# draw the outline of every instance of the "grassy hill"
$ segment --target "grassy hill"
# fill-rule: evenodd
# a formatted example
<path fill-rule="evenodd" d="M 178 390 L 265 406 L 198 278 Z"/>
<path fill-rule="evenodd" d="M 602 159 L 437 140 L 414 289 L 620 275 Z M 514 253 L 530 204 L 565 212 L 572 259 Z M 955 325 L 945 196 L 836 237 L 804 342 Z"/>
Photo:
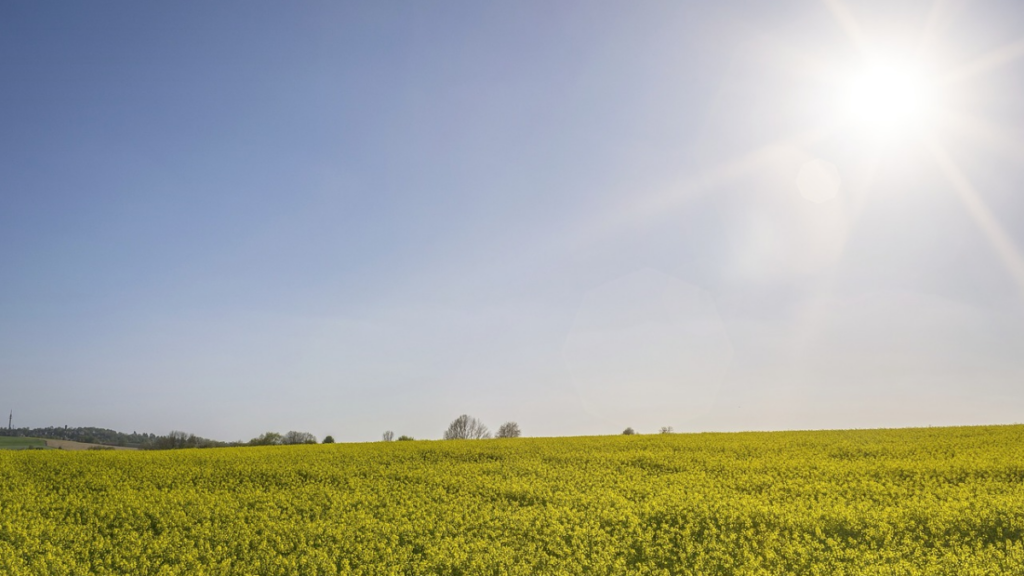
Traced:
<path fill-rule="evenodd" d="M 393 575 L 686 575 L 695 576 L 1024 574 L 1024 426 L 717 434 L 694 434 L 316 445 L 164 451 L 0 451 L 0 509 L 5 510 L 0 539 L 0 573 L 12 576 L 56 574 Z"/>
<path fill-rule="evenodd" d="M 11 449 L 18 450 L 30 448 L 46 448 L 46 440 L 38 438 L 12 437 L 6 437 L 0 436 L 0 449 Z"/>

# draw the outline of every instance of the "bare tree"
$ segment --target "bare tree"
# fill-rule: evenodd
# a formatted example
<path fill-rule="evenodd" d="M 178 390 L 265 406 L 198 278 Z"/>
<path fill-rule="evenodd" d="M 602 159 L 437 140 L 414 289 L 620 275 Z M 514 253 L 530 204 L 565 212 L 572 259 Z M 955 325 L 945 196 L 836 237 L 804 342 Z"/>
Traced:
<path fill-rule="evenodd" d="M 517 438 L 521 436 L 521 431 L 517 423 L 509 421 L 500 426 L 495 436 L 498 438 Z"/>
<path fill-rule="evenodd" d="M 486 439 L 491 437 L 489 430 L 482 422 L 465 414 L 452 421 L 445 433 L 444 432 L 444 440 L 463 439 Z"/>
<path fill-rule="evenodd" d="M 382 438 L 384 442 L 390 442 L 394 440 L 394 432 L 390 430 L 383 432 Z"/>
<path fill-rule="evenodd" d="M 629 427 L 628 427 L 621 433 L 624 435 L 635 435 L 636 433 L 633 428 Z"/>
<path fill-rule="evenodd" d="M 317 442 L 316 437 L 312 434 L 307 432 L 289 431 L 281 439 L 281 443 L 289 445 L 300 444 L 316 444 Z"/>
<path fill-rule="evenodd" d="M 663 434 L 671 434 L 675 431 L 674 430 L 672 426 L 665 426 L 660 429 L 660 433 Z"/>
<path fill-rule="evenodd" d="M 172 449 L 177 449 L 190 447 L 189 444 L 189 434 L 183 431 L 173 430 L 167 435 L 168 443 Z"/>

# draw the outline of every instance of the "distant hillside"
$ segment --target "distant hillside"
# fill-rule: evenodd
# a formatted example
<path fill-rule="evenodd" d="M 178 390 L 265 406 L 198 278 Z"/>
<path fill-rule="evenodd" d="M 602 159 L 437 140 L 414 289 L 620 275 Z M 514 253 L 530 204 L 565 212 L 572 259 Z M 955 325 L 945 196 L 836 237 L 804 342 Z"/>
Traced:
<path fill-rule="evenodd" d="M 166 449 L 192 447 L 216 447 L 227 446 L 232 444 L 199 437 L 193 435 L 175 431 L 165 436 L 148 433 L 125 433 L 103 428 L 89 427 L 66 427 L 0 429 L 0 437 L 17 437 L 42 438 L 112 446 L 145 449 Z"/>
<path fill-rule="evenodd" d="M 4 429 L 0 431 L 0 436 L 31 437 L 73 441 L 94 444 L 101 444 L 113 446 L 139 447 L 156 442 L 159 436 L 152 434 L 135 432 L 128 434 L 104 428 L 86 427 L 65 427 L 26 428 Z"/>
<path fill-rule="evenodd" d="M 146 450 L 161 450 L 195 448 L 209 448 L 298 444 L 316 444 L 317 440 L 315 436 L 307 432 L 290 431 L 284 434 L 268 432 L 247 442 L 238 441 L 226 442 L 200 437 L 186 432 L 174 430 L 166 435 L 133 432 L 129 434 L 108 429 L 91 427 L 66 427 L 59 427 L 0 429 L 0 438 L 36 438 Z M 334 438 L 328 437 L 332 444 Z"/>
<path fill-rule="evenodd" d="M 32 448 L 37 449 L 41 449 L 46 447 L 46 441 L 35 438 L 15 437 L 0 437 L 0 449 L 28 449 Z"/>

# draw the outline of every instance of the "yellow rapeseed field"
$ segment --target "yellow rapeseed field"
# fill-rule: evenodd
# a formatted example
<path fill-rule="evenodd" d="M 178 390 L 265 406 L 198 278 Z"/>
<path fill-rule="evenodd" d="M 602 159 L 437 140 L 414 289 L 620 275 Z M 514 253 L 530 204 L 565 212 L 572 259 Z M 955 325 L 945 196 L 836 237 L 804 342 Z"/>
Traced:
<path fill-rule="evenodd" d="M 0 574 L 9 575 L 547 575 L 961 575 L 1024 574 L 1024 426 L 888 430 L 630 436 L 470 441 L 433 441 L 145 452 L 0 452 Z"/>

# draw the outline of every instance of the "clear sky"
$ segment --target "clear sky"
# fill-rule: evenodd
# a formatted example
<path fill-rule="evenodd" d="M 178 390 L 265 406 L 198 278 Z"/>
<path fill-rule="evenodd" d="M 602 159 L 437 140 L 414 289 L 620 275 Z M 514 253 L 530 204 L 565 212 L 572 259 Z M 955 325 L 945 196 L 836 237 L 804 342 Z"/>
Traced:
<path fill-rule="evenodd" d="M 73 425 L 164 433 L 176 429 L 228 441 L 295 429 L 350 442 L 378 439 L 383 431 L 437 439 L 453 417 L 469 412 L 493 428 L 512 419 L 530 436 L 652 432 L 665 425 L 681 431 L 944 425 L 1024 422 L 1024 4 L 1014 1 L 585 2 L 4 2 L 0 7 L 0 409 L 13 409 L 15 426 Z"/>

